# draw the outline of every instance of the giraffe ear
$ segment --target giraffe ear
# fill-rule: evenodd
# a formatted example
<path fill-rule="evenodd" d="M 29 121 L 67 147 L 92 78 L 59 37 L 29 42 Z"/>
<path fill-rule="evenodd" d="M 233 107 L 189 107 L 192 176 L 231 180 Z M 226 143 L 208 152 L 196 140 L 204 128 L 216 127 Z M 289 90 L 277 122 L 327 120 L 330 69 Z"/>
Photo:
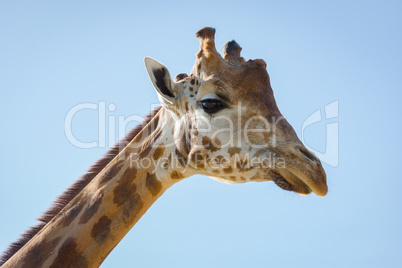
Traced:
<path fill-rule="evenodd" d="M 176 84 L 172 80 L 168 70 L 164 65 L 157 61 L 151 58 L 147 57 L 144 60 L 147 71 L 151 81 L 156 89 L 159 99 L 162 105 L 166 106 L 175 102 L 176 92 L 177 94 L 176 88 Z"/>

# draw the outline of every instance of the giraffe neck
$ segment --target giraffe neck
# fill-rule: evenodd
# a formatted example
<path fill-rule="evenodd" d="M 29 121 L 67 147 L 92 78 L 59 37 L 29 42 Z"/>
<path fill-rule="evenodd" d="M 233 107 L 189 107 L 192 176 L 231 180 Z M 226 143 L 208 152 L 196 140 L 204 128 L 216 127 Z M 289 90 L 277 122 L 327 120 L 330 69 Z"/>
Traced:
<path fill-rule="evenodd" d="M 188 176 L 185 172 L 181 173 L 174 171 L 175 167 L 167 162 L 173 158 L 177 153 L 175 146 L 164 146 L 168 144 L 174 144 L 171 115 L 162 108 L 158 113 L 136 137 L 68 204 L 36 235 L 5 263 L 3 267 L 98 267 L 112 250 L 150 207 L 164 192 L 175 183 Z"/>

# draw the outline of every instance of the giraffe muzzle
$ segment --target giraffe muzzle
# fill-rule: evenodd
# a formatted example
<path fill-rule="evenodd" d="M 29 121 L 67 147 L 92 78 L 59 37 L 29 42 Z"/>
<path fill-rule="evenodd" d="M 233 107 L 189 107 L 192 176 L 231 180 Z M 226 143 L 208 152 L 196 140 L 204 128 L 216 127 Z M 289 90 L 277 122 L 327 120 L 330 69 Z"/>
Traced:
<path fill-rule="evenodd" d="M 285 167 L 277 168 L 272 171 L 271 179 L 275 182 L 276 185 L 285 190 L 293 191 L 303 195 L 307 195 L 313 192 L 318 196 L 324 196 L 327 194 L 328 190 L 326 178 L 326 174 L 319 159 L 314 154 L 307 150 L 304 146 L 297 147 L 297 154 L 287 158 Z"/>

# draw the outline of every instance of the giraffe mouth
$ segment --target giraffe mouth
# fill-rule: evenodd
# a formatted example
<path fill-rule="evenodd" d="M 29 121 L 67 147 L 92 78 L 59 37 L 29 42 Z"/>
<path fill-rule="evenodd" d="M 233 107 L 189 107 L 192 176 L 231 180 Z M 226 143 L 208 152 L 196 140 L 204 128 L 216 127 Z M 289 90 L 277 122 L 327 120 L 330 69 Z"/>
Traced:
<path fill-rule="evenodd" d="M 303 181 L 303 180 L 293 173 L 287 170 L 282 170 L 278 171 L 275 171 L 271 173 L 273 174 L 272 179 L 277 186 L 284 190 L 296 192 L 303 195 L 307 195 L 311 193 L 312 191 L 311 187 Z"/>

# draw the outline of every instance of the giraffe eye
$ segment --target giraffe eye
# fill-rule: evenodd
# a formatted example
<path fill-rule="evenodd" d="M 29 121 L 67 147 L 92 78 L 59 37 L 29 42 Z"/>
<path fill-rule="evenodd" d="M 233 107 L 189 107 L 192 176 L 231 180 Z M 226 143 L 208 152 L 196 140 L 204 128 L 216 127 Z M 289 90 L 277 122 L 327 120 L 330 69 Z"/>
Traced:
<path fill-rule="evenodd" d="M 206 99 L 201 101 L 201 108 L 206 112 L 210 114 L 215 113 L 221 110 L 226 107 L 220 100 L 214 99 Z"/>

